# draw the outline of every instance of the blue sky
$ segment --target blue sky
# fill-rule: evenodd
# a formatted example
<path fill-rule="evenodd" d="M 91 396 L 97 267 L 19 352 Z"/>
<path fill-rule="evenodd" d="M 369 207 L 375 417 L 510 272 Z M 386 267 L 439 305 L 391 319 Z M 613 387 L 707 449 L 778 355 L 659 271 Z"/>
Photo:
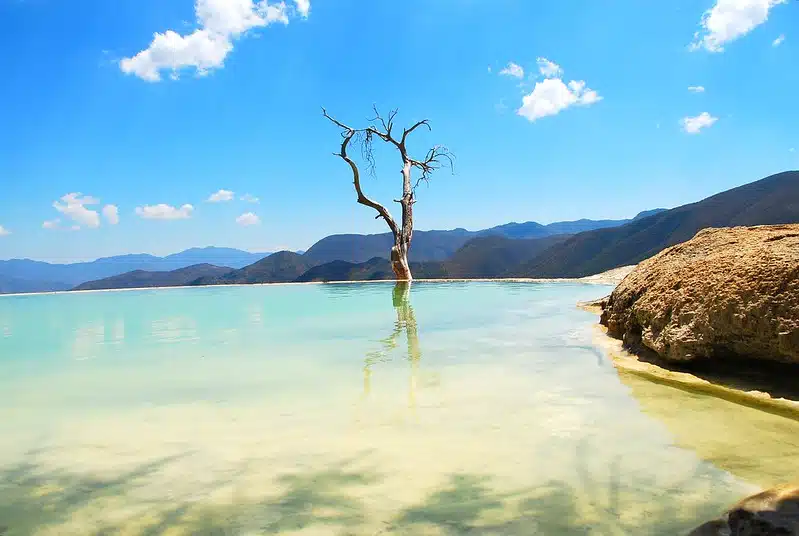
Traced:
<path fill-rule="evenodd" d="M 671 0 L 667 2 L 564 0 L 316 0 L 268 4 L 244 0 L 0 0 L 0 185 L 0 258 L 25 257 L 65 262 L 130 252 L 165 254 L 194 246 L 219 245 L 258 251 L 305 248 L 329 233 L 385 231 L 370 209 L 355 204 L 348 167 L 333 155 L 340 135 L 321 115 L 321 106 L 346 123 L 363 125 L 373 106 L 400 109 L 399 124 L 429 118 L 434 129 L 412 140 L 416 152 L 441 142 L 457 155 L 455 175 L 442 170 L 418 193 L 417 229 L 481 228 L 507 222 L 629 217 L 646 208 L 677 206 L 799 165 L 799 106 L 795 105 L 799 76 L 799 11 L 795 0 Z M 390 205 L 400 189 L 397 156 L 380 150 L 377 177 L 363 181 L 367 194 Z"/>

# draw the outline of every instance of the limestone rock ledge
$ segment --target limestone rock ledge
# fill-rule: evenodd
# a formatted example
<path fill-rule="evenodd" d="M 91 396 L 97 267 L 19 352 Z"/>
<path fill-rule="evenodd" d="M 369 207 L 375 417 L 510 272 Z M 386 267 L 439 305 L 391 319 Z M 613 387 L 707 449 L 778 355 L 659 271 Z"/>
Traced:
<path fill-rule="evenodd" d="M 673 246 L 638 265 L 617 287 L 602 305 L 601 321 L 611 336 L 622 339 L 628 348 L 655 352 L 659 358 L 671 362 L 714 360 L 728 361 L 738 359 L 799 364 L 799 224 L 709 229 L 702 230 L 689 241 Z"/>

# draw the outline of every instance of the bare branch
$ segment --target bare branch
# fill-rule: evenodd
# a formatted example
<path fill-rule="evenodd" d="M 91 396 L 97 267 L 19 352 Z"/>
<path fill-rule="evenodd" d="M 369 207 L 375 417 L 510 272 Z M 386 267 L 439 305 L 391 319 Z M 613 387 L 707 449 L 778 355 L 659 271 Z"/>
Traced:
<path fill-rule="evenodd" d="M 355 129 L 352 128 L 340 122 L 331 116 L 327 113 L 325 108 L 322 108 L 323 114 L 326 118 L 341 128 L 346 131 L 350 131 L 355 132 Z"/>
<path fill-rule="evenodd" d="M 417 180 L 413 188 L 414 191 L 421 181 L 428 182 L 431 174 L 435 171 L 447 165 L 450 167 L 452 173 L 454 173 L 454 157 L 447 147 L 439 145 L 429 150 L 424 161 L 410 160 L 411 166 L 421 171 L 422 175 Z"/>
<path fill-rule="evenodd" d="M 428 120 L 425 119 L 418 122 L 408 129 L 404 129 L 400 144 L 404 146 L 408 135 L 409 135 L 420 126 L 426 126 L 430 132 L 432 130 Z"/>
<path fill-rule="evenodd" d="M 379 122 L 383 129 L 382 134 L 385 141 L 393 141 L 392 132 L 394 125 L 394 120 L 398 112 L 398 108 L 390 111 L 387 119 L 384 119 L 379 112 L 375 104 L 373 106 L 373 110 L 375 113 L 375 117 L 369 121 L 375 123 Z M 376 128 L 375 131 L 379 133 Z"/>
<path fill-rule="evenodd" d="M 323 115 L 336 125 L 344 130 L 342 133 L 342 142 L 340 151 L 337 155 L 345 161 L 351 168 L 353 175 L 353 182 L 357 196 L 357 202 L 374 209 L 379 213 L 376 218 L 383 218 L 386 222 L 395 238 L 399 235 L 399 228 L 386 208 L 382 205 L 368 198 L 363 192 L 360 181 L 360 173 L 356 163 L 348 156 L 347 151 L 349 145 L 351 141 L 360 131 L 353 129 L 333 118 L 323 109 Z M 366 133 L 367 138 L 370 135 Z"/>

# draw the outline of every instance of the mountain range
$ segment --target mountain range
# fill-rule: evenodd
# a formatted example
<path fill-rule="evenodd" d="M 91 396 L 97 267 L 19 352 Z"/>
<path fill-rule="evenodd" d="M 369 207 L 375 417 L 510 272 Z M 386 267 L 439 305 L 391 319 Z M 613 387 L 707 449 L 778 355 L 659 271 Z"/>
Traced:
<path fill-rule="evenodd" d="M 231 271 L 229 267 L 223 267 L 207 264 L 194 265 L 170 271 L 153 271 L 137 270 L 103 279 L 87 282 L 77 286 L 73 290 L 90 290 L 163 287 L 180 286 L 185 286 L 202 277 L 209 277 L 220 276 Z"/>
<path fill-rule="evenodd" d="M 110 277 L 135 271 L 151 271 L 164 272 L 180 269 L 199 264 L 207 264 L 226 267 L 232 269 L 247 266 L 271 254 L 269 253 L 252 253 L 232 248 L 212 247 L 193 248 L 163 257 L 146 254 L 133 254 L 101 258 L 94 261 L 68 264 L 60 264 L 24 259 L 15 259 L 0 261 L 0 293 L 35 292 L 67 290 L 86 282 Z"/>
<path fill-rule="evenodd" d="M 630 220 L 582 220 L 541 225 L 535 222 L 510 223 L 482 230 L 415 231 L 410 255 L 411 267 L 416 278 L 581 277 L 640 262 L 666 248 L 689 239 L 703 228 L 762 225 L 799 222 L 799 171 L 787 171 L 720 193 L 706 199 L 669 210 L 659 209 L 643 212 Z M 271 254 L 256 254 L 221 248 L 195 249 L 162 258 L 145 255 L 130 255 L 71 265 L 53 265 L 31 261 L 0 261 L 0 291 L 28 292 L 69 288 L 128 288 L 142 286 L 209 285 L 284 282 L 391 279 L 393 275 L 386 257 L 392 243 L 390 233 L 370 235 L 334 235 L 323 238 L 305 252 L 284 251 Z M 109 274 L 89 282 L 86 278 L 101 272 Z M 25 263 L 35 267 L 35 271 L 24 271 Z M 136 264 L 133 270 L 122 269 Z"/>
<path fill-rule="evenodd" d="M 414 231 L 413 236 L 413 244 L 409 253 L 409 261 L 414 262 L 441 261 L 448 259 L 471 239 L 483 236 L 498 236 L 516 239 L 542 238 L 552 236 L 620 226 L 666 209 L 655 209 L 640 213 L 634 219 L 616 220 L 598 220 L 582 219 L 574 221 L 557 222 L 545 225 L 533 221 L 521 223 L 513 222 L 477 231 L 471 231 L 461 228 L 449 230 Z M 312 263 L 319 264 L 340 260 L 355 263 L 365 262 L 376 257 L 385 257 L 394 243 L 391 233 L 369 235 L 347 234 L 331 235 L 320 240 L 305 252 L 304 256 Z"/>
<path fill-rule="evenodd" d="M 632 220 L 588 230 L 573 222 L 541 226 L 535 223 L 511 224 L 473 233 L 461 229 L 452 231 L 454 238 L 467 240 L 445 259 L 427 259 L 412 261 L 411 268 L 416 278 L 581 277 L 636 263 L 670 246 L 689 239 L 705 227 L 747 226 L 799 222 L 799 172 L 792 171 L 775 175 L 713 196 L 704 200 L 668 210 L 660 209 L 644 212 Z M 380 236 L 338 235 L 319 242 L 327 245 L 337 243 L 347 248 L 341 255 L 351 252 L 348 260 L 318 261 L 334 255 L 330 252 L 313 259 L 314 247 L 304 255 L 285 253 L 278 257 L 272 256 L 242 270 L 233 271 L 216 280 L 206 278 L 191 282 L 198 285 L 224 283 L 254 283 L 274 281 L 333 281 L 391 279 L 393 275 L 383 252 L 364 261 L 359 259 L 369 254 Z M 423 254 L 430 254 L 441 242 L 442 232 L 423 234 Z M 417 246 L 415 233 L 412 249 Z M 537 238 L 515 238 L 532 235 Z M 563 233 L 546 236 L 550 232 Z"/>
<path fill-rule="evenodd" d="M 728 227 L 799 223 L 799 171 L 787 171 L 717 194 L 701 201 L 654 214 L 615 228 L 595 230 L 579 233 L 510 271 L 506 274 L 519 277 L 580 277 L 598 273 L 620 266 L 636 264 L 670 246 L 689 240 L 700 230 L 709 227 Z"/>
<path fill-rule="evenodd" d="M 252 266 L 246 271 L 223 277 L 216 271 L 206 271 L 200 279 L 209 282 L 291 281 L 312 267 L 334 261 L 361 263 L 377 257 L 385 257 L 392 244 L 391 233 L 369 235 L 348 234 L 332 235 L 321 239 L 305 252 L 282 252 L 276 257 L 262 264 L 256 263 L 269 257 L 270 253 L 253 253 L 231 248 L 214 247 L 194 248 L 163 257 L 146 254 L 133 254 L 102 258 L 94 261 L 69 264 L 57 264 L 25 259 L 0 260 L 0 293 L 34 292 L 68 290 L 90 282 L 101 281 L 110 288 L 129 288 L 128 284 L 115 276 L 131 273 L 131 281 L 164 280 L 158 277 L 148 278 L 137 272 L 164 272 L 178 270 L 196 265 L 211 265 L 236 270 Z M 410 257 L 412 262 L 445 261 L 474 237 L 496 235 L 519 239 L 551 236 L 564 233 L 606 228 L 623 224 L 634 220 L 584 220 L 561 222 L 543 225 L 536 222 L 510 223 L 478 231 L 469 231 L 464 229 L 423 231 L 415 231 Z M 180 281 L 185 274 L 181 273 L 173 280 Z"/>

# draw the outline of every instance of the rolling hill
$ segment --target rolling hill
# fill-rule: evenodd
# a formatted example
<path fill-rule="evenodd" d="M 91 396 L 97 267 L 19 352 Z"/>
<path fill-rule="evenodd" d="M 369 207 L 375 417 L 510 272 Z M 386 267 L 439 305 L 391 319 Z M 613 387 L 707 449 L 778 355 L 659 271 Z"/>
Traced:
<path fill-rule="evenodd" d="M 150 271 L 138 270 L 95 281 L 83 283 L 72 290 L 93 290 L 161 287 L 184 286 L 201 277 L 210 277 L 219 276 L 229 272 L 231 268 L 215 266 L 207 264 L 200 264 L 169 271 Z"/>
<path fill-rule="evenodd" d="M 269 256 L 241 269 L 229 271 L 225 273 L 200 277 L 191 282 L 192 285 L 248 284 L 272 282 L 290 282 L 295 280 L 314 265 L 303 256 L 290 251 L 281 251 Z"/>
<path fill-rule="evenodd" d="M 583 232 L 551 247 L 534 258 L 507 272 L 505 276 L 528 277 L 580 277 L 597 273 L 621 266 L 635 264 L 670 246 L 690 239 L 702 228 L 713 227 L 748 226 L 799 222 L 799 171 L 789 171 L 770 176 L 758 181 L 723 192 L 703 200 L 635 220 L 620 227 Z"/>
<path fill-rule="evenodd" d="M 501 236 L 485 236 L 472 239 L 456 252 L 443 265 L 447 277 L 458 278 L 496 278 L 522 263 L 533 258 L 553 245 L 561 243 L 570 237 L 567 235 L 557 235 L 534 239 L 514 239 Z"/>
<path fill-rule="evenodd" d="M 354 281 L 391 280 L 395 277 L 388 260 L 381 257 L 376 257 L 363 263 L 353 263 L 345 261 L 334 261 L 313 267 L 296 279 L 296 282 Z M 411 263 L 411 269 L 415 278 L 422 279 L 428 278 L 433 279 L 449 277 L 446 271 L 445 263 L 432 261 L 421 263 Z"/>

